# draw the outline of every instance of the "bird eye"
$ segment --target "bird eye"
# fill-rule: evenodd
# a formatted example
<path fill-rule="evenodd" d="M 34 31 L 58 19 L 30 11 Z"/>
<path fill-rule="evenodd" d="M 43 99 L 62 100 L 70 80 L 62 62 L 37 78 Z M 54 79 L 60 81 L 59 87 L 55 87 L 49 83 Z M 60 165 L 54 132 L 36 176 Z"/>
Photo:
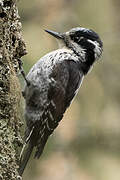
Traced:
<path fill-rule="evenodd" d="M 77 40 L 79 40 L 79 37 L 76 37 Z"/>
<path fill-rule="evenodd" d="M 83 37 L 78 37 L 78 36 L 74 38 L 74 41 L 79 42 L 83 39 L 85 38 Z"/>
<path fill-rule="evenodd" d="M 79 39 L 79 37 L 75 37 L 72 39 L 76 42 L 79 42 L 80 37 Z"/>

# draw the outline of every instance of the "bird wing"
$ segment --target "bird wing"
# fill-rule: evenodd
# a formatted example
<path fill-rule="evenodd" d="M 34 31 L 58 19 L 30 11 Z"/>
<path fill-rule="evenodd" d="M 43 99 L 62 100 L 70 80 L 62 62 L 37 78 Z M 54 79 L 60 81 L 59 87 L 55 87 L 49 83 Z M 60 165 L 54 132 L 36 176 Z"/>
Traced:
<path fill-rule="evenodd" d="M 71 103 L 74 97 L 77 93 L 81 83 L 82 83 L 83 78 L 84 76 L 82 71 L 80 71 L 79 66 L 79 64 L 78 63 L 73 61 L 72 59 L 71 61 L 67 61 L 69 69 L 69 79 L 66 90 L 65 103 L 66 108 L 69 107 L 69 106 Z"/>
<path fill-rule="evenodd" d="M 79 72 L 78 64 L 75 62 L 71 60 L 68 61 L 64 61 L 60 63 L 56 64 L 50 76 L 50 78 L 54 79 L 55 83 L 53 87 L 50 90 L 48 94 L 48 97 L 50 102 L 45 112 L 44 119 L 46 119 L 46 123 L 44 125 L 44 131 L 42 135 L 43 139 L 45 139 L 38 143 L 37 148 L 36 157 L 40 158 L 39 157 L 41 154 L 41 142 L 44 142 L 44 146 L 46 142 L 48 138 L 48 137 L 54 130 L 58 125 L 63 116 L 64 113 L 66 109 L 70 104 L 73 98 L 76 94 L 77 89 L 78 89 L 80 84 L 82 80 L 83 74 Z"/>
<path fill-rule="evenodd" d="M 26 105 L 25 115 L 26 123 L 27 127 L 25 133 L 25 141 L 26 145 L 28 142 L 28 145 L 24 154 L 23 159 L 21 153 L 21 162 L 20 166 L 19 173 L 22 174 L 26 166 L 31 154 L 34 147 L 36 146 L 36 150 L 35 157 L 38 158 L 40 157 L 42 153 L 48 138 L 50 135 L 58 125 L 60 120 L 61 120 L 66 109 L 70 104 L 77 91 L 82 80 L 83 74 L 79 72 L 78 64 L 75 62 L 71 60 L 65 60 L 65 61 L 58 63 L 55 64 L 48 78 L 47 74 L 44 70 L 40 68 L 36 69 L 32 72 L 32 70 L 31 69 L 30 78 L 28 74 L 28 80 L 31 82 L 30 85 L 25 87 L 24 94 Z"/>
<path fill-rule="evenodd" d="M 79 72 L 78 66 L 75 61 L 69 60 L 70 61 L 66 60 L 63 61 L 55 64 L 48 78 L 44 70 L 36 70 L 36 72 L 31 72 L 34 73 L 34 79 L 32 79 L 32 83 L 31 87 L 26 87 L 25 94 L 27 94 L 26 97 L 26 120 L 27 122 L 26 137 L 25 139 L 33 144 L 34 142 L 34 146 L 37 146 L 37 150 L 35 156 L 35 157 L 39 158 L 41 154 L 49 136 L 54 130 L 58 125 L 63 116 L 64 113 L 66 109 L 70 104 L 72 100 L 75 95 L 81 81 L 82 74 L 81 76 Z"/>

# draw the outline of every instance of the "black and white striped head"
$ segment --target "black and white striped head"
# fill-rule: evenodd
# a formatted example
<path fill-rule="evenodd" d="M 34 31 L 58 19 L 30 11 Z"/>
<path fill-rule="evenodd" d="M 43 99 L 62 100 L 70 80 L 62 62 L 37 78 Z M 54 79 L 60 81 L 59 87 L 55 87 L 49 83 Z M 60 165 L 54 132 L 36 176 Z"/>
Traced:
<path fill-rule="evenodd" d="M 66 47 L 71 49 L 77 54 L 75 55 L 81 56 L 85 56 L 82 58 L 86 61 L 89 61 L 89 59 L 92 59 L 93 62 L 98 59 L 99 59 L 102 53 L 103 48 L 103 44 L 98 34 L 95 32 L 93 30 L 80 27 L 75 27 L 77 28 L 72 28 L 71 30 L 64 33 L 60 33 L 52 31 L 47 30 L 45 31 L 57 38 L 61 43 L 63 47 Z"/>
<path fill-rule="evenodd" d="M 71 40 L 78 45 L 83 49 L 85 49 L 86 52 L 91 53 L 93 52 L 95 60 L 98 59 L 100 58 L 98 57 L 100 57 L 102 53 L 102 49 L 103 45 L 101 40 L 97 33 L 90 29 L 83 28 L 81 27 L 76 27 L 78 28 L 74 28 L 72 29 L 68 32 L 65 34 L 69 34 Z"/>

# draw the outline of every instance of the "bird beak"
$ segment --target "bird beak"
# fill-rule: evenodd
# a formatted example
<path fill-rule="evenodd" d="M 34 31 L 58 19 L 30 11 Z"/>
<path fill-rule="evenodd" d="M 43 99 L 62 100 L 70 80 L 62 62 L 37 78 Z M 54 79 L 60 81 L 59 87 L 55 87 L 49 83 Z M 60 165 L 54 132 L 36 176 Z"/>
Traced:
<path fill-rule="evenodd" d="M 45 32 L 46 32 L 58 39 L 63 39 L 63 34 L 58 32 L 56 32 L 49 30 L 45 30 Z"/>

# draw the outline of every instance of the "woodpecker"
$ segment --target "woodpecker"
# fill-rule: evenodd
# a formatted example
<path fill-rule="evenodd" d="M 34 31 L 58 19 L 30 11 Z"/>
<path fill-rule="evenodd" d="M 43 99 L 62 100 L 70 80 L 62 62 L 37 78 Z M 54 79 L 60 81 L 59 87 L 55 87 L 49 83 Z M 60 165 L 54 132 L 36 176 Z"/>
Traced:
<path fill-rule="evenodd" d="M 100 58 L 103 50 L 103 44 L 100 38 L 97 33 L 92 30 L 81 27 L 76 27 L 64 33 L 55 32 L 50 30 L 45 30 L 46 32 L 55 37 L 58 41 L 59 45 L 59 49 L 56 50 L 49 53 L 40 59 L 30 70 L 26 78 L 25 77 L 26 83 L 23 93 L 25 100 L 25 118 L 26 122 L 25 139 L 25 144 L 29 144 L 28 145 L 26 152 L 25 152 L 20 164 L 19 174 L 22 175 L 25 168 L 32 152 L 33 148 L 36 148 L 35 154 L 35 158 L 39 158 L 41 155 L 48 138 L 53 132 L 61 121 L 66 110 L 69 106 L 75 95 L 76 95 L 84 77 L 88 72 L 96 61 Z"/>

